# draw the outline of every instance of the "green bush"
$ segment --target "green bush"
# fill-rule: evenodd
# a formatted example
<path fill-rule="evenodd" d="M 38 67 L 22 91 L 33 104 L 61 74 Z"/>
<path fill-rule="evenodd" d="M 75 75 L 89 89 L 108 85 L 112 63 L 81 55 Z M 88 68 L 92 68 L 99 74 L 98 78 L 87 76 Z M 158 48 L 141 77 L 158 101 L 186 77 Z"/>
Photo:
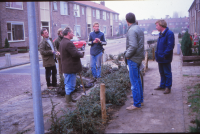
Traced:
<path fill-rule="evenodd" d="M 183 56 L 191 56 L 192 54 L 192 49 L 191 51 L 192 44 L 192 40 L 191 42 L 190 36 L 188 32 L 189 31 L 186 31 L 182 39 L 181 44 L 181 48 Z"/>
<path fill-rule="evenodd" d="M 7 38 L 5 40 L 5 44 L 4 48 L 9 48 L 10 46 L 10 45 Z"/>

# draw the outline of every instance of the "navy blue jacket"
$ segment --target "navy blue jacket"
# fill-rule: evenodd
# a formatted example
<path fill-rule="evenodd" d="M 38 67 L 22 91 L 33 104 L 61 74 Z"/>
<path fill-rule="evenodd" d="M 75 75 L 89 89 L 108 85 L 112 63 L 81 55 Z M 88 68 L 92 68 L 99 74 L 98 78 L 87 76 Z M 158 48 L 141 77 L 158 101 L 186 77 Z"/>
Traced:
<path fill-rule="evenodd" d="M 170 63 L 172 62 L 173 54 L 173 49 L 175 44 L 175 40 L 174 33 L 171 31 L 170 31 L 168 27 L 167 27 L 163 33 L 161 33 L 160 31 L 159 36 L 157 43 L 157 47 L 155 53 L 155 57 L 157 62 L 160 63 Z"/>
<path fill-rule="evenodd" d="M 90 44 L 88 42 L 88 45 L 91 45 L 90 52 L 91 55 L 95 56 L 102 52 L 103 50 L 103 43 L 105 46 L 106 43 L 104 35 L 104 33 L 100 31 L 96 32 L 95 31 L 91 32 L 89 36 L 89 40 Z M 99 38 L 101 42 L 102 43 L 94 43 L 92 42 L 96 39 L 94 38 Z"/>

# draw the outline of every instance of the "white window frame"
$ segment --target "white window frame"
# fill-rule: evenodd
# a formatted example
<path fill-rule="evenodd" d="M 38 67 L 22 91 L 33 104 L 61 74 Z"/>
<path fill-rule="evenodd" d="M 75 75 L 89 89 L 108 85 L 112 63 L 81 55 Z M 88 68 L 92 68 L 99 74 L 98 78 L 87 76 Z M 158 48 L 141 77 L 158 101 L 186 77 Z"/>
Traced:
<path fill-rule="evenodd" d="M 109 13 L 107 13 L 107 19 L 109 19 Z"/>
<path fill-rule="evenodd" d="M 86 14 L 84 12 L 84 7 L 82 7 L 82 15 Z"/>
<path fill-rule="evenodd" d="M 93 10 L 93 17 L 95 17 L 95 10 Z"/>
<path fill-rule="evenodd" d="M 104 35 L 107 35 L 107 27 L 105 26 L 103 26 L 103 31 Z"/>
<path fill-rule="evenodd" d="M 75 17 L 80 17 L 80 6 L 76 4 L 74 4 L 73 7 L 74 10 L 78 10 L 77 11 L 77 16 Z M 75 11 L 74 12 L 74 17 L 75 15 Z"/>
<path fill-rule="evenodd" d="M 141 23 L 140 26 L 143 26 Z"/>
<path fill-rule="evenodd" d="M 115 14 L 115 21 L 118 22 L 118 16 L 119 15 Z"/>
<path fill-rule="evenodd" d="M 81 25 L 74 25 L 74 35 L 78 37 L 81 37 Z M 79 36 L 76 35 L 76 26 L 80 28 L 79 30 L 77 30 L 79 34 Z M 79 31 L 80 30 L 80 31 Z"/>
<path fill-rule="evenodd" d="M 7 2 L 4 4 L 6 4 L 6 8 L 15 9 L 19 10 L 23 10 L 23 2 Z M 11 3 L 21 3 L 22 4 L 22 8 L 19 8 L 11 7 Z M 7 5 L 8 3 L 9 5 L 8 7 Z"/>
<path fill-rule="evenodd" d="M 145 26 L 145 24 L 142 25 Z"/>
<path fill-rule="evenodd" d="M 44 28 L 48 27 L 49 32 L 48 30 L 49 34 L 50 37 L 51 33 L 50 29 L 51 31 L 50 26 L 50 22 L 48 21 L 41 21 L 41 29 Z M 43 27 L 42 22 L 47 22 L 48 24 L 48 26 L 44 26 Z"/>
<path fill-rule="evenodd" d="M 60 1 L 60 13 L 61 15 L 69 15 L 69 13 L 68 13 L 68 2 Z M 65 14 L 65 12 L 63 13 L 63 11 L 65 11 L 66 10 L 66 14 Z M 64 7 L 66 3 L 66 7 Z M 62 8 L 64 8 L 62 12 Z M 65 9 L 65 8 L 67 8 Z"/>
<path fill-rule="evenodd" d="M 11 40 L 8 40 L 10 42 L 18 42 L 25 41 L 25 31 L 24 26 L 24 22 L 12 21 L 7 21 L 6 24 L 6 28 L 7 28 L 7 23 L 11 23 L 11 31 L 12 32 L 7 32 L 7 37 L 8 35 L 8 33 L 11 33 Z M 23 26 L 23 37 L 24 35 L 23 39 L 24 38 L 23 40 L 13 40 L 12 29 L 12 24 L 22 24 Z M 8 39 L 8 37 L 6 38 Z M 7 29 L 6 29 L 6 30 L 7 30 Z"/>
<path fill-rule="evenodd" d="M 96 8 L 96 19 L 100 19 L 100 10 L 97 10 Z"/>
<path fill-rule="evenodd" d="M 106 17 L 106 13 L 107 12 L 103 11 L 103 20 L 106 20 L 107 15 Z"/>
<path fill-rule="evenodd" d="M 53 11 L 58 11 L 58 9 L 57 2 L 55 1 L 53 1 L 53 7 Z M 54 8 L 55 6 L 56 8 L 55 10 Z"/>

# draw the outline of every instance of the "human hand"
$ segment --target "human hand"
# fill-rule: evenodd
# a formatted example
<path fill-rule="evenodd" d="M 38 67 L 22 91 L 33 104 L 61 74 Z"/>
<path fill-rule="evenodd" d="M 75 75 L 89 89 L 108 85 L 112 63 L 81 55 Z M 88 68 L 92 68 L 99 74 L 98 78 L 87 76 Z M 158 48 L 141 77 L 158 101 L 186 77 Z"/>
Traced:
<path fill-rule="evenodd" d="M 100 39 L 99 38 L 95 38 L 96 41 L 99 42 L 100 42 Z"/>

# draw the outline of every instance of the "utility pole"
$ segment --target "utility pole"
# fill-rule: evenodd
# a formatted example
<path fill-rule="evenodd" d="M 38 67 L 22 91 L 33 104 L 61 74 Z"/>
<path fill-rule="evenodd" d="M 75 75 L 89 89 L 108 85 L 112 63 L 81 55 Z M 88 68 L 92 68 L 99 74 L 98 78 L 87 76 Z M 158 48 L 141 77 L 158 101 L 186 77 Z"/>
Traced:
<path fill-rule="evenodd" d="M 27 2 L 27 8 L 28 20 L 28 24 L 29 30 L 28 28 L 29 38 L 30 57 L 31 67 L 31 74 L 32 84 L 33 102 L 34 116 L 35 130 L 35 134 L 44 134 L 44 130 L 43 111 L 42 105 L 41 90 L 40 78 L 39 63 L 38 55 L 37 34 L 36 25 L 35 6 L 35 2 Z"/>

